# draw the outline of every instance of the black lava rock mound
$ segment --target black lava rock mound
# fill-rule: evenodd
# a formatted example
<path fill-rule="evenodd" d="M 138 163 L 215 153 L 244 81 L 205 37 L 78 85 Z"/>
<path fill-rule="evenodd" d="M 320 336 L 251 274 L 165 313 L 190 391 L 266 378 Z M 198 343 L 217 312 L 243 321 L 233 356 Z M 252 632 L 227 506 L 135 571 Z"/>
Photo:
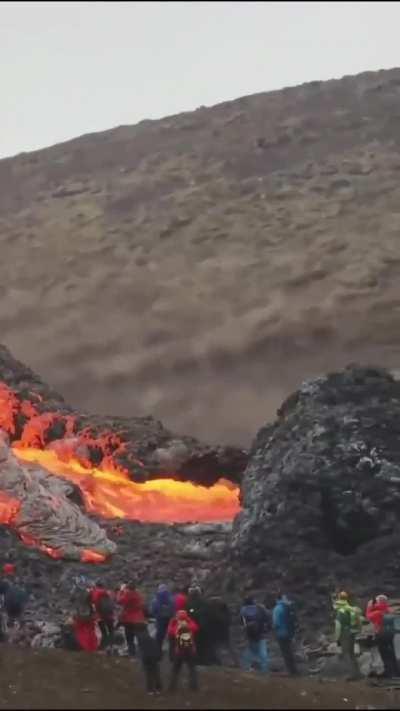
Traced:
<path fill-rule="evenodd" d="M 252 448 L 242 483 L 242 511 L 234 522 L 232 543 L 233 557 L 249 568 L 249 585 L 274 580 L 277 586 L 283 584 L 313 597 L 317 587 L 324 595 L 338 585 L 347 585 L 365 595 L 384 585 L 389 592 L 400 588 L 400 565 L 397 554 L 400 541 L 400 382 L 389 372 L 381 368 L 349 366 L 345 370 L 304 382 L 300 389 L 286 400 L 278 412 L 277 420 L 259 431 Z"/>

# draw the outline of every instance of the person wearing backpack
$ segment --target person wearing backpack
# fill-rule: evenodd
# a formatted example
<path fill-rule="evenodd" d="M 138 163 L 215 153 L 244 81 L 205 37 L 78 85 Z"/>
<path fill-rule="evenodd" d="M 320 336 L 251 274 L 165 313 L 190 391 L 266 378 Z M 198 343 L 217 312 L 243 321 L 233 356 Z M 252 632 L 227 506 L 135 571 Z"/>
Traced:
<path fill-rule="evenodd" d="M 287 671 L 291 675 L 297 675 L 297 671 L 295 659 L 293 651 L 293 640 L 296 630 L 296 617 L 294 605 L 286 595 L 279 594 L 274 608 L 272 614 L 272 626 L 276 636 Z"/>
<path fill-rule="evenodd" d="M 151 605 L 151 615 L 155 618 L 156 626 L 156 639 L 160 649 L 160 654 L 162 651 L 163 643 L 166 636 L 169 624 L 174 615 L 175 611 L 174 599 L 172 595 L 165 584 L 160 584 L 156 595 Z"/>
<path fill-rule="evenodd" d="M 341 648 L 343 659 L 349 670 L 348 680 L 356 680 L 362 677 L 355 654 L 355 639 L 357 634 L 361 631 L 362 623 L 362 615 L 360 609 L 350 602 L 348 593 L 342 590 L 333 605 L 335 613 L 335 637 L 336 641 Z"/>
<path fill-rule="evenodd" d="M 136 588 L 136 583 L 133 581 L 126 585 L 122 585 L 117 595 L 117 602 L 122 609 L 119 618 L 119 624 L 124 627 L 129 656 L 136 656 L 136 650 L 135 639 L 144 627 L 146 623 L 146 615 L 144 599 L 140 593 Z"/>
<path fill-rule="evenodd" d="M 265 606 L 255 602 L 254 597 L 247 597 L 244 602 L 240 611 L 240 618 L 246 635 L 247 645 L 243 653 L 242 662 L 243 666 L 246 671 L 250 671 L 252 663 L 256 662 L 259 666 L 262 673 L 267 673 L 269 666 L 268 650 L 266 638 L 267 629 L 270 621 L 270 616 Z"/>
<path fill-rule="evenodd" d="M 101 638 L 100 649 L 112 648 L 114 637 L 114 611 L 115 607 L 113 598 L 111 592 L 107 590 L 101 581 L 97 581 L 96 585 L 90 589 L 90 599 L 97 614 L 99 627 L 101 634 Z"/>
<path fill-rule="evenodd" d="M 198 624 L 191 618 L 185 610 L 180 610 L 170 622 L 168 628 L 168 636 L 172 641 L 174 650 L 172 664 L 172 669 L 169 689 L 171 692 L 176 691 L 179 675 L 183 666 L 187 666 L 189 674 L 189 685 L 191 690 L 195 691 L 198 687 L 196 660 L 196 647 L 195 636 L 199 630 Z"/>
<path fill-rule="evenodd" d="M 394 638 L 395 632 L 394 623 L 395 617 L 393 612 L 388 603 L 388 599 L 386 595 L 379 595 L 368 603 L 366 614 L 366 618 L 370 621 L 374 628 L 376 644 L 378 648 L 384 667 L 384 677 L 391 678 L 399 676 L 399 670 L 394 645 Z"/>
<path fill-rule="evenodd" d="M 137 636 L 139 653 L 146 680 L 146 686 L 148 694 L 159 694 L 162 690 L 162 685 L 160 671 L 161 650 L 157 641 L 150 634 L 146 624 L 140 631 Z"/>

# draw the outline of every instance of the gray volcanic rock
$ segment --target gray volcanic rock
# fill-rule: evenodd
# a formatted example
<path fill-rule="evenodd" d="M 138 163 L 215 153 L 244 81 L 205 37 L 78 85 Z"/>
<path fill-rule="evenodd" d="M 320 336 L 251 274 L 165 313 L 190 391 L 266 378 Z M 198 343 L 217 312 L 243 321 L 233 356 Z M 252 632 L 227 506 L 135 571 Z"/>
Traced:
<path fill-rule="evenodd" d="M 242 485 L 242 511 L 234 521 L 232 543 L 234 555 L 250 570 L 250 581 L 261 585 L 272 577 L 277 585 L 283 583 L 314 598 L 318 587 L 325 600 L 336 586 L 347 584 L 363 596 L 381 586 L 393 592 L 399 585 L 400 568 L 396 556 L 400 540 L 400 383 L 388 371 L 379 368 L 350 366 L 342 371 L 308 381 L 283 404 L 274 423 L 260 430 L 253 445 Z"/>
<path fill-rule="evenodd" d="M 36 374 L 13 356 L 5 346 L 0 345 L 0 380 L 16 394 L 19 402 L 25 401 L 32 404 L 38 413 L 56 413 L 60 416 L 56 423 L 49 423 L 43 434 L 45 446 L 52 445 L 57 441 L 64 438 L 66 431 L 65 418 L 71 415 L 74 419 L 74 434 L 78 437 L 84 429 L 89 428 L 94 438 L 104 435 L 114 437 L 127 445 L 123 452 L 115 450 L 114 461 L 128 470 L 132 479 L 139 482 L 147 479 L 172 476 L 177 479 L 210 485 L 222 477 L 238 483 L 247 463 L 247 450 L 228 446 L 210 446 L 188 436 L 177 436 L 165 428 L 162 423 L 152 417 L 124 417 L 100 416 L 76 412 L 64 401 L 63 397 L 49 386 Z M 86 456 L 93 465 L 100 465 L 104 454 L 113 454 L 112 445 L 107 444 L 107 451 L 90 443 L 84 445 Z M 14 417 L 15 433 L 10 433 L 13 439 L 20 439 L 29 418 L 17 407 Z M 77 439 L 76 446 L 82 447 Z M 0 416 L 0 429 L 2 424 Z"/>
<path fill-rule="evenodd" d="M 0 497 L 6 495 L 11 504 L 15 506 L 11 521 L 12 528 L 23 540 L 27 538 L 42 545 L 61 551 L 63 559 L 80 560 L 82 552 L 88 549 L 107 557 L 115 552 L 116 546 L 114 541 L 109 540 L 104 529 L 82 512 L 81 508 L 70 500 L 71 487 L 69 483 L 48 473 L 38 466 L 21 465 L 7 445 L 4 436 L 0 436 L 0 474 L 1 486 Z"/>

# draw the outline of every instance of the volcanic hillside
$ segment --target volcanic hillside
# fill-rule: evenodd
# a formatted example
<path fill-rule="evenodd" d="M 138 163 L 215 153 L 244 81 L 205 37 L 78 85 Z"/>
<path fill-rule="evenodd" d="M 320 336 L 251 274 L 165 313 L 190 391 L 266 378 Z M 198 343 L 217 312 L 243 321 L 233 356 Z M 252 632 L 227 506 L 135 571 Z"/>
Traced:
<path fill-rule="evenodd" d="M 85 136 L 30 154 L 0 161 L 0 308 L 1 338 L 19 359 L 30 363 L 78 409 L 123 415 L 152 413 L 171 428 L 216 442 L 229 441 L 247 444 L 252 434 L 304 377 L 358 360 L 396 366 L 399 328 L 400 128 L 400 68 L 251 96 L 193 112 Z"/>

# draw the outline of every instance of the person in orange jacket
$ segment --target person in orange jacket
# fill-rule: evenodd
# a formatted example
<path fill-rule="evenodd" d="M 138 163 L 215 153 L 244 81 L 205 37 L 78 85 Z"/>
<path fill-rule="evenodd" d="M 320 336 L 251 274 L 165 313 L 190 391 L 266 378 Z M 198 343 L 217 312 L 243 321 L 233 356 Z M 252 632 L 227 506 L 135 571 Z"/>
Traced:
<path fill-rule="evenodd" d="M 141 594 L 136 588 L 136 584 L 132 582 L 126 585 L 122 585 L 117 594 L 117 602 L 122 608 L 119 617 L 119 624 L 124 627 L 129 656 L 136 656 L 136 646 L 135 642 L 136 638 L 146 625 L 146 612 L 144 600 Z"/>
<path fill-rule="evenodd" d="M 399 676 L 399 671 L 394 646 L 394 633 L 389 630 L 385 629 L 384 622 L 385 615 L 393 615 L 393 611 L 388 604 L 388 598 L 384 595 L 379 595 L 369 602 L 366 611 L 366 618 L 372 623 L 375 633 L 375 638 L 377 645 L 384 667 L 384 677 L 391 678 Z"/>
<path fill-rule="evenodd" d="M 179 675 L 183 665 L 188 666 L 189 676 L 189 684 L 191 690 L 197 690 L 198 686 L 196 662 L 196 647 L 195 636 L 199 630 L 198 624 L 191 618 L 185 610 L 180 610 L 169 624 L 167 633 L 172 645 L 173 654 L 172 659 L 172 670 L 169 689 L 172 692 L 176 690 Z"/>

